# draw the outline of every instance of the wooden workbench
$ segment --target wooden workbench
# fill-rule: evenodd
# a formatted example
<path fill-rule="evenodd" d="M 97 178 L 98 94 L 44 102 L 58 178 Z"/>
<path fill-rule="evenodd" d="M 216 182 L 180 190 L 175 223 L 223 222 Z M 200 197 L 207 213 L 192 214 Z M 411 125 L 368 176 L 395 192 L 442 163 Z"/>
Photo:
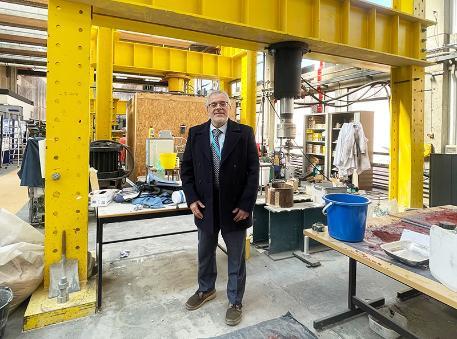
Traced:
<path fill-rule="evenodd" d="M 391 259 L 384 254 L 375 251 L 371 251 L 366 238 L 363 242 L 357 243 L 353 243 L 343 242 L 330 237 L 326 228 L 324 232 L 317 232 L 310 229 L 303 230 L 304 235 L 329 247 L 345 255 L 349 258 L 349 277 L 348 310 L 326 318 L 314 321 L 314 327 L 319 329 L 358 314 L 366 312 L 372 315 L 389 327 L 395 330 L 406 337 L 415 338 L 414 334 L 386 320 L 375 308 L 384 305 L 384 300 L 380 299 L 370 303 L 365 302 L 356 296 L 356 262 L 361 263 L 412 288 L 414 292 L 418 291 L 435 299 L 453 308 L 457 309 L 457 292 L 450 290 L 432 277 L 428 267 L 420 268 L 413 268 Z M 372 218 L 367 221 L 367 233 L 372 228 L 378 228 L 383 225 L 387 226 L 399 221 L 403 218 L 408 217 L 408 218 L 443 209 L 457 211 L 456 206 L 443 206 L 430 209 L 396 214 L 395 216 L 389 216 L 378 218 Z"/>
<path fill-rule="evenodd" d="M 304 234 L 317 241 L 371 268 L 392 278 L 452 307 L 457 309 L 457 292 L 452 291 L 434 279 L 428 278 L 414 272 L 398 265 L 384 260 L 357 249 L 348 244 L 335 239 L 329 236 L 327 231 L 320 233 L 309 229 L 305 229 Z"/>

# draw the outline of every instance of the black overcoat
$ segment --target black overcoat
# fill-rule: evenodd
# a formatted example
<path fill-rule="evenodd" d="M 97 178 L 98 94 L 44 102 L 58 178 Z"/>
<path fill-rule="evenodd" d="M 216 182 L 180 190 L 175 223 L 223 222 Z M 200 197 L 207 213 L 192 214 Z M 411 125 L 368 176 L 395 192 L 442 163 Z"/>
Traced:
<path fill-rule="evenodd" d="M 246 229 L 252 225 L 252 212 L 256 201 L 259 176 L 259 161 L 255 138 L 252 128 L 243 124 L 239 124 L 229 119 L 225 138 L 222 150 L 219 179 L 219 206 L 214 206 L 214 197 L 212 159 L 209 134 L 210 128 L 210 120 L 203 124 L 190 128 L 181 166 L 181 177 L 184 191 L 188 205 L 199 200 L 206 206 L 202 209 L 203 219 L 195 219 L 195 225 L 204 231 L 213 232 L 214 228 L 214 209 L 219 208 L 220 214 L 221 229 L 226 232 Z M 234 216 L 232 212 L 237 207 L 250 213 L 249 218 L 238 222 L 233 221 Z"/>

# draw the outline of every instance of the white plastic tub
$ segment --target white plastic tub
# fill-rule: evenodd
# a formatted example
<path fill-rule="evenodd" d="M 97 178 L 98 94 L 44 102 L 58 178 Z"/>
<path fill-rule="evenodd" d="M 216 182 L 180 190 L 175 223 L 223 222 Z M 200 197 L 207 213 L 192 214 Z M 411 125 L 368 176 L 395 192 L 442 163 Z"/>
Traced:
<path fill-rule="evenodd" d="M 453 230 L 447 230 L 433 224 L 430 231 L 430 256 L 429 265 L 431 273 L 437 280 L 450 289 L 457 292 L 457 233 Z"/>

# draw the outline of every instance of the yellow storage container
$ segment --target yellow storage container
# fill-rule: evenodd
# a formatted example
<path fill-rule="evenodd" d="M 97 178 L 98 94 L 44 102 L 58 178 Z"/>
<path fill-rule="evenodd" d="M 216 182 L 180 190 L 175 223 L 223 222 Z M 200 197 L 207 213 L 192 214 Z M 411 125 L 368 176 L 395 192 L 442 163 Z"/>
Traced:
<path fill-rule="evenodd" d="M 160 163 L 163 169 L 174 169 L 176 165 L 176 163 L 177 153 L 160 153 L 159 157 Z"/>

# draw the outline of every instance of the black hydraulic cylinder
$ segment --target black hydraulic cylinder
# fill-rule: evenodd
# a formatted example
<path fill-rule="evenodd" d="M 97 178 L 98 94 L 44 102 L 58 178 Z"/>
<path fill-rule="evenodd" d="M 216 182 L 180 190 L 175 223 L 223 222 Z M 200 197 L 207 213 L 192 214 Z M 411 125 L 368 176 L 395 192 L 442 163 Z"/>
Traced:
<path fill-rule="evenodd" d="M 305 42 L 293 41 L 286 41 L 273 44 L 269 46 L 269 50 L 274 56 L 274 97 L 278 100 L 282 98 L 294 98 L 300 96 L 301 86 L 301 61 L 304 53 L 308 52 L 308 46 Z"/>

